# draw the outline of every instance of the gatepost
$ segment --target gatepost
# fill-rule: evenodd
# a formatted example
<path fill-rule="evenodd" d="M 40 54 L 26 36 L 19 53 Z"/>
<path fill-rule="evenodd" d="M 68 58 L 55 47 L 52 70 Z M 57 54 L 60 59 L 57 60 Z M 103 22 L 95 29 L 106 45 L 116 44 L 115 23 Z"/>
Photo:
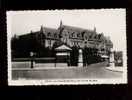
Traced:
<path fill-rule="evenodd" d="M 109 62 L 109 66 L 112 68 L 116 67 L 115 66 L 114 55 L 114 54 L 113 50 L 111 50 Z"/>
<path fill-rule="evenodd" d="M 82 49 L 79 49 L 79 54 L 78 58 L 79 56 L 78 61 L 78 67 L 83 67 L 83 58 L 82 53 Z"/>

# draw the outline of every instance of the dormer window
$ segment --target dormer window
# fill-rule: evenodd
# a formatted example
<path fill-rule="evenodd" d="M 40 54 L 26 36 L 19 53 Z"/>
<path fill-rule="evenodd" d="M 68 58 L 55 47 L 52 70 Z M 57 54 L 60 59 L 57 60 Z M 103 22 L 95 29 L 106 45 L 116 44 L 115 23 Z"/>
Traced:
<path fill-rule="evenodd" d="M 49 31 L 48 36 L 49 37 L 51 37 L 51 33 Z"/>
<path fill-rule="evenodd" d="M 89 39 L 92 39 L 92 35 L 91 36 L 90 34 Z"/>
<path fill-rule="evenodd" d="M 101 38 L 101 34 L 99 34 L 98 37 L 99 40 Z"/>
<path fill-rule="evenodd" d="M 94 39 L 97 39 L 97 35 L 96 36 L 95 34 Z"/>
<path fill-rule="evenodd" d="M 77 35 L 74 31 L 73 37 L 76 38 L 77 38 Z"/>
<path fill-rule="evenodd" d="M 79 34 L 78 32 L 77 37 L 80 38 L 80 33 Z"/>
<path fill-rule="evenodd" d="M 88 38 L 86 34 L 84 37 L 85 40 L 88 40 Z"/>
<path fill-rule="evenodd" d="M 54 38 L 57 38 L 57 33 L 55 33 L 54 36 Z"/>
<path fill-rule="evenodd" d="M 68 32 L 65 30 L 63 32 L 63 38 L 68 38 L 69 36 Z"/>
<path fill-rule="evenodd" d="M 64 35 L 65 39 L 67 36 L 66 32 Z"/>
<path fill-rule="evenodd" d="M 73 31 L 72 35 L 73 39 L 75 37 L 74 33 L 75 34 Z"/>

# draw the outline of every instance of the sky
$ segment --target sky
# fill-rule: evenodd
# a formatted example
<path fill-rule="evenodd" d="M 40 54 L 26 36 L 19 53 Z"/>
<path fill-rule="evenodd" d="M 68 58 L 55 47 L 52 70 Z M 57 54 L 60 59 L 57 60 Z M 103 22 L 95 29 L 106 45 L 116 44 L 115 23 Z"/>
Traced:
<path fill-rule="evenodd" d="M 114 45 L 113 49 L 123 51 L 125 48 L 126 50 L 126 10 L 124 9 L 93 9 L 89 10 L 83 9 L 77 10 L 73 9 L 75 10 L 44 10 L 38 11 L 8 11 L 7 14 L 7 30 L 10 29 L 10 35 L 13 36 L 14 34 L 19 35 L 29 33 L 30 33 L 32 29 L 33 33 L 35 31 L 39 31 L 42 24 L 44 27 L 58 28 L 61 20 L 64 25 L 68 25 L 78 27 L 93 30 L 95 26 L 98 33 L 102 33 L 103 32 L 105 36 L 109 36 Z"/>

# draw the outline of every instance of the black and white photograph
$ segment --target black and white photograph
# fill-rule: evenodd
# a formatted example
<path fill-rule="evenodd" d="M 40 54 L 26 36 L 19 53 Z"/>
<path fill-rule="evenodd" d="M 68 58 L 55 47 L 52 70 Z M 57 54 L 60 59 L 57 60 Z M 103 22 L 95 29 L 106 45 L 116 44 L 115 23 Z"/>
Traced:
<path fill-rule="evenodd" d="M 127 84 L 127 48 L 126 25 L 126 9 L 90 9 L 56 10 L 35 10 L 13 11 L 6 11 L 7 21 L 7 33 L 8 55 L 8 84 L 11 85 L 61 85 L 61 84 L 65 85 L 84 84 L 88 85 L 97 84 Z"/>

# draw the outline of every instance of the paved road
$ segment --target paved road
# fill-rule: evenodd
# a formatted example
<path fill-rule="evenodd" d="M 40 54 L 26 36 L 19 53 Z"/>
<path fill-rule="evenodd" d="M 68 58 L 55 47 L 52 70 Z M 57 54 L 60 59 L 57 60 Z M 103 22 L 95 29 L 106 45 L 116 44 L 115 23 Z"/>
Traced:
<path fill-rule="evenodd" d="M 122 73 L 120 72 L 114 72 L 106 69 L 106 64 L 104 63 L 99 63 L 101 64 L 97 64 L 89 65 L 88 67 L 78 68 L 80 67 L 75 68 L 74 66 L 74 68 L 58 69 L 43 69 L 37 70 L 33 69 L 23 70 L 13 70 L 12 75 L 14 80 L 15 79 L 21 78 L 32 79 L 55 79 L 53 78 L 58 79 L 62 79 L 62 78 L 64 79 L 69 78 L 73 79 L 71 78 L 120 78 L 122 77 Z M 21 68 L 25 66 L 25 64 L 19 64 L 22 65 L 18 67 L 21 67 Z M 29 63 L 27 63 L 26 66 L 29 67 Z M 18 66 L 14 66 L 17 64 L 13 65 L 13 67 L 17 67 Z"/>

